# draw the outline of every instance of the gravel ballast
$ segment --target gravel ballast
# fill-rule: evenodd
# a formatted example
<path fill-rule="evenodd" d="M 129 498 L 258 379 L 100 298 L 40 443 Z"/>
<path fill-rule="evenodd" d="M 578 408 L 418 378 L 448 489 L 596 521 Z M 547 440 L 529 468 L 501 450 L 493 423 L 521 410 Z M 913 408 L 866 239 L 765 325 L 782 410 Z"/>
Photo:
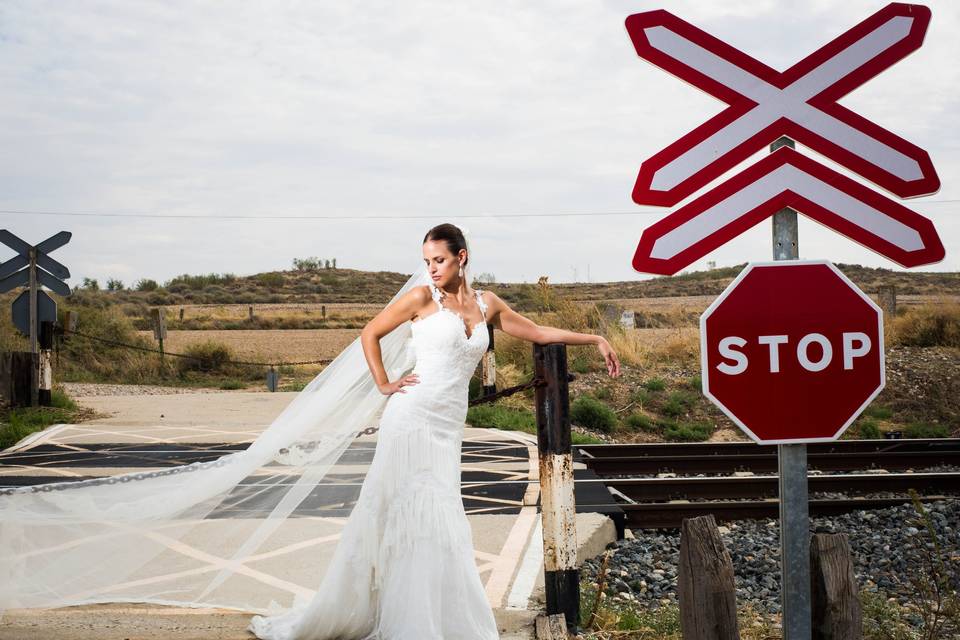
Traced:
<path fill-rule="evenodd" d="M 922 578 L 934 545 L 925 528 L 917 523 L 917 513 L 910 503 L 899 507 L 834 516 L 812 518 L 811 533 L 846 533 L 853 553 L 855 574 L 859 588 L 882 592 L 906 604 L 914 590 L 910 578 Z M 621 540 L 609 546 L 612 550 L 608 566 L 606 590 L 610 596 L 655 607 L 676 602 L 679 532 L 635 530 L 635 539 Z M 750 603 L 759 612 L 778 613 L 780 608 L 779 541 L 779 522 L 774 519 L 741 521 L 720 525 L 721 536 L 733 562 L 738 604 Z M 960 500 L 945 500 L 925 504 L 941 549 L 941 555 L 954 589 L 960 589 Z M 581 578 L 595 583 L 602 555 L 585 562 L 581 570 Z"/>

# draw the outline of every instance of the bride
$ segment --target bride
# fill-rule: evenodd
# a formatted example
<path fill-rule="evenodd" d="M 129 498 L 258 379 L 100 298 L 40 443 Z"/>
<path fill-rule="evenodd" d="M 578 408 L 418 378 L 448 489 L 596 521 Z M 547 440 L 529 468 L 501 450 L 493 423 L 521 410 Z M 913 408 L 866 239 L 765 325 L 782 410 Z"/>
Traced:
<path fill-rule="evenodd" d="M 617 357 L 604 337 L 537 325 L 515 312 L 493 292 L 469 289 L 469 248 L 461 230 L 448 223 L 430 229 L 423 241 L 423 263 L 357 338 L 302 390 L 248 447 L 211 460 L 132 472 L 43 483 L 0 487 L 0 610 L 121 602 L 228 608 L 257 613 L 249 627 L 259 638 L 293 640 L 437 640 L 498 638 L 497 629 L 474 562 L 470 529 L 460 496 L 460 450 L 467 407 L 468 382 L 488 344 L 487 322 L 511 335 L 536 343 L 596 344 L 612 377 L 620 374 Z M 303 502 L 313 505 L 342 488 L 324 494 L 328 474 L 358 435 L 370 432 L 370 424 L 380 424 L 372 463 L 322 579 L 317 578 L 315 545 L 332 537 L 316 532 L 327 520 L 298 517 Z M 269 572 L 277 558 L 287 559 L 280 576 Z"/>
<path fill-rule="evenodd" d="M 610 375 L 619 376 L 619 359 L 603 337 L 538 325 L 514 311 L 493 292 L 470 289 L 464 270 L 470 261 L 464 236 L 456 226 L 444 223 L 428 231 L 423 241 L 423 259 L 432 282 L 407 291 L 366 325 L 360 335 L 368 367 L 381 393 L 391 396 L 381 416 L 379 439 L 370 469 L 319 590 L 308 606 L 271 618 L 255 617 L 250 628 L 258 637 L 269 640 L 321 640 L 367 638 L 398 640 L 492 640 L 500 637 L 474 559 L 470 527 L 465 514 L 460 489 L 461 444 L 467 408 L 469 380 L 488 344 L 487 322 L 513 336 L 539 343 L 596 344 L 606 361 Z M 390 381 L 380 358 L 379 340 L 408 319 L 412 323 L 416 365 L 411 373 Z"/>

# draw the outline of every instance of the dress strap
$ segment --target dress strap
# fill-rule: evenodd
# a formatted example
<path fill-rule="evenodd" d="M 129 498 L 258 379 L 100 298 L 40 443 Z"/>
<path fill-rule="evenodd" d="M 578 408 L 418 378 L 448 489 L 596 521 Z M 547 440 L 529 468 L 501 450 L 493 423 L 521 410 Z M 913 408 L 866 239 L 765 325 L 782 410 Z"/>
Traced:
<path fill-rule="evenodd" d="M 485 323 L 487 320 L 487 306 L 482 297 L 482 290 L 475 290 L 477 301 L 482 313 Z"/>
<path fill-rule="evenodd" d="M 432 299 L 437 303 L 439 310 L 443 310 L 443 306 L 441 301 L 442 297 L 441 293 L 439 289 L 433 282 L 429 283 L 431 291 Z"/>

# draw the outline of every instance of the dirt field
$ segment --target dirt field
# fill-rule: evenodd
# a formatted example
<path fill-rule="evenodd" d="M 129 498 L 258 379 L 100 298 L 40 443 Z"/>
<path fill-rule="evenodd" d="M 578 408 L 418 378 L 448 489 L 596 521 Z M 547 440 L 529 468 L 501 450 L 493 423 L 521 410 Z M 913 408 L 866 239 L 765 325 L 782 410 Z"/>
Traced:
<path fill-rule="evenodd" d="M 349 329 L 331 329 L 327 330 L 204 330 L 190 331 L 168 330 L 164 346 L 166 351 L 180 353 L 190 344 L 211 340 L 225 344 L 235 350 L 238 356 L 274 361 L 301 361 L 336 357 L 359 334 L 359 330 Z M 694 327 L 677 328 L 646 328 L 633 330 L 639 341 L 644 344 L 653 344 L 673 336 L 687 336 L 697 331 Z M 153 335 L 151 331 L 140 331 L 140 335 L 151 340 Z"/>
<path fill-rule="evenodd" d="M 190 344 L 211 340 L 225 344 L 234 350 L 237 356 L 270 361 L 302 361 L 335 357 L 339 353 L 354 339 L 359 335 L 359 330 L 349 329 L 330 329 L 326 330 L 202 330 L 192 331 L 168 330 L 164 348 L 170 352 L 180 353 Z M 139 334 L 148 339 L 153 340 L 153 331 L 140 331 Z"/>

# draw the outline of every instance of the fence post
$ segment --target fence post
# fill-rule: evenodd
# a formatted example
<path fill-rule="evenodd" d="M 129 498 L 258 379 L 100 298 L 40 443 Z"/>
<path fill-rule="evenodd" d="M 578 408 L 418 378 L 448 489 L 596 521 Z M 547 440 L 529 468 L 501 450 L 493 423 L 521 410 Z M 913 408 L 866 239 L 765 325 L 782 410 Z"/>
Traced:
<path fill-rule="evenodd" d="M 893 285 L 885 285 L 878 288 L 878 303 L 882 310 L 885 316 L 891 319 L 895 317 L 897 305 L 897 298 L 896 287 Z"/>
<path fill-rule="evenodd" d="M 153 323 L 154 336 L 159 344 L 160 357 L 161 363 L 164 361 L 164 347 L 163 342 L 166 337 L 165 315 L 162 308 L 158 307 L 155 307 L 150 310 Z"/>
<path fill-rule="evenodd" d="M 862 638 L 862 613 L 849 544 L 845 533 L 827 534 L 820 533 L 813 536 L 810 547 L 812 611 L 812 639 L 817 640 L 858 640 Z"/>
<path fill-rule="evenodd" d="M 678 575 L 678 596 L 680 611 L 682 636 L 684 640 L 739 640 L 734 574 L 732 560 L 722 541 L 714 516 L 710 515 L 684 519 L 681 528 Z"/>
<path fill-rule="evenodd" d="M 548 615 L 564 613 L 567 628 L 574 633 L 579 633 L 579 571 L 576 567 L 577 545 L 570 424 L 566 345 L 561 342 L 545 345 L 533 344 L 534 377 L 543 379 L 545 385 L 535 387 L 535 396 L 541 494 L 546 606 Z"/>

